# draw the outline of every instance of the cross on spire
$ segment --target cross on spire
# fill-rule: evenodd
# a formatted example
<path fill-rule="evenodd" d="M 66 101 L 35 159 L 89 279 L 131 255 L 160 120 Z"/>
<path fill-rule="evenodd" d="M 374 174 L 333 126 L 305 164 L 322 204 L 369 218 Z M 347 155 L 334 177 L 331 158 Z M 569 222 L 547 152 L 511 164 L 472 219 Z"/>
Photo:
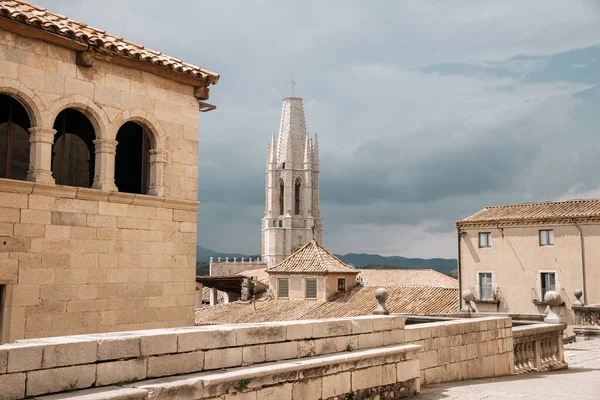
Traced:
<path fill-rule="evenodd" d="M 292 95 L 291 97 L 294 97 L 294 86 L 296 83 L 294 79 L 294 76 L 292 75 L 291 85 Z"/>

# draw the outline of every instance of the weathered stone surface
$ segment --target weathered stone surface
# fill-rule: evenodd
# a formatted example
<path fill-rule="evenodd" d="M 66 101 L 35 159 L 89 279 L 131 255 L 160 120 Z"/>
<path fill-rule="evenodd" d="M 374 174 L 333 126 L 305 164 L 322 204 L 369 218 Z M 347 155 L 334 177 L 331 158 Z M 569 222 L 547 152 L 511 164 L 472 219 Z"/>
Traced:
<path fill-rule="evenodd" d="M 201 371 L 204 367 L 204 351 L 195 351 L 195 352 L 158 356 L 148 358 L 147 365 L 147 377 L 159 377 Z"/>
<path fill-rule="evenodd" d="M 12 400 L 13 399 L 21 399 L 25 397 L 26 375 L 25 373 L 15 373 L 11 374 L 6 374 L 0 375 L 0 399 Z"/>
<path fill-rule="evenodd" d="M 108 362 L 98 364 L 97 371 L 96 385 L 102 386 L 135 380 L 140 380 L 146 377 L 147 360 L 143 359 L 132 359 L 132 360 Z"/>
<path fill-rule="evenodd" d="M 236 347 L 234 348 L 228 348 L 224 349 L 210 350 L 206 351 L 205 355 L 205 359 L 204 368 L 207 370 L 216 369 L 239 366 L 242 364 L 242 347 Z"/>
<path fill-rule="evenodd" d="M 70 391 L 75 389 L 88 388 L 95 382 L 96 376 L 96 364 L 84 365 L 60 368 L 56 368 L 36 371 L 31 371 L 27 373 L 27 384 L 26 395 L 29 396 L 65 391 Z"/>

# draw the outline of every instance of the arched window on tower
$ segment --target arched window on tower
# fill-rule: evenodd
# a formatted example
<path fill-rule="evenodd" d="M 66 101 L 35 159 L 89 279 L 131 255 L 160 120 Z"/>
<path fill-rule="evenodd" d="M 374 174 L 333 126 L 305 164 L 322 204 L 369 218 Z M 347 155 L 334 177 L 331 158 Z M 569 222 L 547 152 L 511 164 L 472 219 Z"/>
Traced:
<path fill-rule="evenodd" d="M 280 212 L 279 215 L 284 215 L 284 184 L 283 180 L 280 180 L 279 183 L 279 208 Z"/>
<path fill-rule="evenodd" d="M 57 184 L 64 185 L 90 188 L 93 182 L 95 161 L 95 147 L 93 142 L 96 138 L 93 126 L 89 119 L 82 113 L 75 109 L 68 108 L 59 113 L 54 124 L 54 128 L 56 131 L 52 152 L 52 174 Z"/>
<path fill-rule="evenodd" d="M 26 180 L 30 157 L 29 134 L 27 129 L 31 127 L 30 119 L 26 110 L 18 101 L 8 95 L 0 94 L 0 178 L 14 179 L 19 180 Z"/>
<path fill-rule="evenodd" d="M 300 215 L 301 199 L 301 182 L 299 178 L 296 180 L 295 187 L 295 193 L 294 191 L 295 197 L 295 215 Z"/>
<path fill-rule="evenodd" d="M 124 124 L 119 130 L 116 137 L 118 143 L 116 151 L 115 166 L 115 183 L 120 192 L 140 194 L 147 194 L 149 186 L 150 168 L 149 158 L 151 146 L 149 136 L 146 129 L 135 122 L 129 121 Z"/>

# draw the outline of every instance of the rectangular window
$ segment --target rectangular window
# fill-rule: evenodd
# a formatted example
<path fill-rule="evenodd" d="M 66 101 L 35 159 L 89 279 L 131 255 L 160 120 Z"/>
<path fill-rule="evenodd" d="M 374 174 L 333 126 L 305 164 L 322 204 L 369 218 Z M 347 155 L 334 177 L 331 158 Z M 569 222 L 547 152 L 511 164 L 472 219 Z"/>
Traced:
<path fill-rule="evenodd" d="M 539 242 L 540 246 L 549 246 L 554 245 L 554 237 L 553 230 L 540 230 L 539 233 Z"/>
<path fill-rule="evenodd" d="M 480 248 L 491 247 L 492 243 L 492 239 L 491 234 L 490 232 L 481 232 L 483 233 L 479 233 L 479 246 Z"/>
<path fill-rule="evenodd" d="M 346 282 L 345 278 L 338 278 L 338 291 L 346 291 Z"/>
<path fill-rule="evenodd" d="M 553 272 L 542 272 L 541 275 L 541 300 L 543 300 L 546 292 L 550 291 L 554 291 L 556 290 L 556 286 L 555 273 Z"/>
<path fill-rule="evenodd" d="M 306 298 L 309 299 L 316 299 L 317 297 L 317 279 L 311 278 L 313 279 L 306 279 Z"/>
<path fill-rule="evenodd" d="M 278 297 L 281 298 L 288 298 L 289 296 L 289 279 L 285 278 L 286 279 L 278 279 Z"/>
<path fill-rule="evenodd" d="M 481 300 L 492 300 L 492 273 L 485 272 L 480 272 L 479 275 L 480 297 Z"/>

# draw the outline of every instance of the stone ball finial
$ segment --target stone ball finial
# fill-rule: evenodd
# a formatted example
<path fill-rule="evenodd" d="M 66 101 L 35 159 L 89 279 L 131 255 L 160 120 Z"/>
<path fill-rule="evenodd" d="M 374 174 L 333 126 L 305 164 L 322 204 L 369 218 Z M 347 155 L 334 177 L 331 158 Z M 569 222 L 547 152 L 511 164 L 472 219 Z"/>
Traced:
<path fill-rule="evenodd" d="M 217 261 L 218 259 L 218 262 L 221 262 L 221 257 L 218 257 Z"/>
<path fill-rule="evenodd" d="M 210 257 L 209 261 L 212 262 L 213 262 L 213 257 Z"/>
<path fill-rule="evenodd" d="M 544 302 L 545 302 L 551 307 L 556 307 L 560 306 L 563 302 L 561 295 L 558 292 L 554 291 L 547 291 L 544 296 Z"/>
<path fill-rule="evenodd" d="M 373 313 L 375 315 L 389 315 L 389 312 L 385 306 L 385 303 L 389 295 L 388 290 L 384 288 L 380 288 L 376 290 L 375 296 L 378 302 L 378 306 L 376 308 Z"/>
<path fill-rule="evenodd" d="M 583 294 L 582 290 L 578 289 L 577 288 L 574 292 L 574 296 L 575 296 L 577 300 L 581 300 L 579 299 L 581 298 Z"/>
<path fill-rule="evenodd" d="M 465 302 L 470 302 L 475 300 L 475 296 L 472 290 L 468 289 L 462 292 L 462 297 Z"/>

